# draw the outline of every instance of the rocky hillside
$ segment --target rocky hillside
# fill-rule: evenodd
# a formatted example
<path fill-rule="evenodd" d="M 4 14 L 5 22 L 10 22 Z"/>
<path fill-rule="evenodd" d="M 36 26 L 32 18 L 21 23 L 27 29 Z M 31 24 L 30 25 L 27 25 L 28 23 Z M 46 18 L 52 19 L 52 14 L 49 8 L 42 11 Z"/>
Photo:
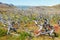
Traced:
<path fill-rule="evenodd" d="M 55 5 L 57 6 L 42 6 L 30 7 L 31 8 L 27 9 L 27 12 L 30 11 L 34 13 L 43 14 L 60 14 L 60 8 L 59 10 L 60 6 L 60 5 Z"/>
<path fill-rule="evenodd" d="M 7 12 L 5 11 L 10 12 L 16 13 L 16 12 L 24 15 L 28 15 L 35 14 L 39 15 L 42 14 L 47 14 L 45 15 L 50 14 L 60 14 L 60 8 L 59 10 L 60 6 L 60 3 L 59 5 L 49 6 L 29 6 L 21 7 L 23 6 L 18 7 L 13 5 L 14 4 L 10 4 L 2 3 L 0 1 L 0 11 Z"/>
<path fill-rule="evenodd" d="M 19 9 L 15 8 L 17 7 L 12 4 L 8 4 L 0 2 L 0 13 L 4 13 L 3 12 L 5 13 L 8 12 L 9 13 L 10 12 L 14 12 L 18 10 Z"/>
<path fill-rule="evenodd" d="M 14 7 L 14 5 L 12 4 L 8 4 L 0 2 L 0 8 L 5 8 Z"/>
<path fill-rule="evenodd" d="M 17 7 L 24 10 L 20 10 L 21 12 L 22 13 L 24 14 L 22 15 L 29 15 L 27 16 L 35 14 L 39 16 L 42 14 L 49 15 L 55 14 L 59 14 L 60 16 L 60 11 L 59 7 L 60 9 L 60 4 L 56 5 L 50 6 L 26 6 L 28 7 L 25 6 L 24 8 L 20 6 L 21 7 Z M 23 11 L 24 12 L 22 12 L 22 11 Z"/>

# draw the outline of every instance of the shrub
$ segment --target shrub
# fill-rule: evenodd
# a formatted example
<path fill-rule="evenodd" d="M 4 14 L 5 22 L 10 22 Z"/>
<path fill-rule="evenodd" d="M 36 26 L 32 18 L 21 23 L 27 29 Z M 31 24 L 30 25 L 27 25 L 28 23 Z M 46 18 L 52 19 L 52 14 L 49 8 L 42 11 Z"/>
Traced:
<path fill-rule="evenodd" d="M 30 36 L 32 36 L 26 32 L 21 32 L 19 38 L 21 39 L 19 40 L 24 40 Z"/>
<path fill-rule="evenodd" d="M 0 28 L 0 37 L 6 35 L 7 31 L 3 29 Z"/>

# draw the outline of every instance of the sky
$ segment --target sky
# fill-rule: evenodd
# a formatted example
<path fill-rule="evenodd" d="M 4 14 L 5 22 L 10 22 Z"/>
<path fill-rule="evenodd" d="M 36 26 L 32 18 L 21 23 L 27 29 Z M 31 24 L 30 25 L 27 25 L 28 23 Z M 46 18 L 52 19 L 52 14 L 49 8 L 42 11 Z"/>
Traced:
<path fill-rule="evenodd" d="M 25 6 L 50 6 L 58 4 L 60 4 L 60 0 L 0 0 L 0 2 L 10 4 L 17 5 L 19 5 L 22 6 L 20 5 Z"/>

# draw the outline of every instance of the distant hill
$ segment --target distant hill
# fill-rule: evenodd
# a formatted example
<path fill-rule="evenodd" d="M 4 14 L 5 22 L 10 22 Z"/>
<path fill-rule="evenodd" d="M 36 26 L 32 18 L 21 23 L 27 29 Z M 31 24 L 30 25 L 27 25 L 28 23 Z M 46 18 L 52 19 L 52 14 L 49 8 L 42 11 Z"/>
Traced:
<path fill-rule="evenodd" d="M 60 4 L 52 6 L 53 8 L 58 9 L 60 10 Z"/>
<path fill-rule="evenodd" d="M 60 4 L 56 5 L 52 6 L 54 7 L 60 7 Z"/>
<path fill-rule="evenodd" d="M 59 5 L 47 6 L 21 6 L 17 7 L 24 10 L 24 14 L 34 14 L 32 13 L 41 14 L 60 14 L 60 3 Z"/>
<path fill-rule="evenodd" d="M 13 12 L 18 9 L 17 8 L 17 7 L 12 4 L 8 4 L 0 2 L 0 12 L 7 12 L 5 11 L 9 12 Z"/>
<path fill-rule="evenodd" d="M 0 8 L 4 8 L 13 7 L 15 6 L 12 4 L 8 4 L 0 2 Z"/>
<path fill-rule="evenodd" d="M 3 12 L 4 11 L 16 13 L 17 12 L 18 13 L 22 13 L 24 14 L 23 15 L 36 14 L 40 15 L 41 14 L 60 14 L 60 3 L 59 5 L 49 6 L 16 6 L 12 4 L 8 4 L 0 2 L 0 13 L 2 11 Z M 23 10 L 22 11 L 22 9 L 23 9 Z M 23 12 L 23 11 L 24 11 L 25 12 Z"/>

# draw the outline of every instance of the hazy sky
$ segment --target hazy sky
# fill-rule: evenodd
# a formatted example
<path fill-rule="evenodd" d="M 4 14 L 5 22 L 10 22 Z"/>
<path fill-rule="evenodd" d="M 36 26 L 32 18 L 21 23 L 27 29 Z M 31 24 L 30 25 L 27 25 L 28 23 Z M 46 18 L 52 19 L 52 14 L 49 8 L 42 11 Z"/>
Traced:
<path fill-rule="evenodd" d="M 0 0 L 0 2 L 11 4 L 17 5 L 30 6 L 49 6 L 53 5 L 60 4 L 60 0 Z"/>

